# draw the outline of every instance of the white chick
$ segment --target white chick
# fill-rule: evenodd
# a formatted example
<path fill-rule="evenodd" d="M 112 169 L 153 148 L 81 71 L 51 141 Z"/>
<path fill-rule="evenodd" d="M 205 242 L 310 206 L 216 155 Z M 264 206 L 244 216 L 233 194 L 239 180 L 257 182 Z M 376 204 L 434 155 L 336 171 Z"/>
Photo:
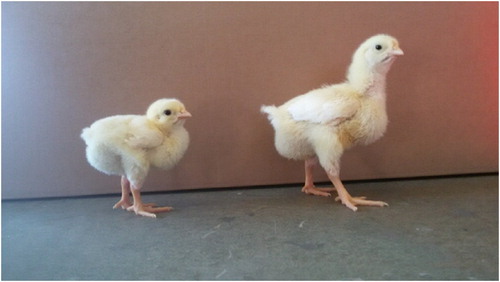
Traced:
<path fill-rule="evenodd" d="M 388 120 L 386 110 L 386 75 L 397 56 L 404 55 L 397 40 L 389 35 L 380 34 L 370 38 L 360 45 L 353 55 L 352 62 L 348 70 L 346 82 L 333 85 L 325 86 L 294 98 L 279 107 L 271 106 L 262 106 L 261 111 L 267 114 L 270 121 L 275 130 L 275 146 L 280 155 L 290 159 L 305 160 L 305 185 L 301 190 L 307 194 L 330 196 L 328 192 L 336 190 L 338 194 L 337 199 L 353 211 L 357 210 L 357 205 L 384 206 L 388 204 L 380 201 L 370 201 L 363 197 L 352 197 L 346 190 L 339 177 L 341 155 L 347 149 L 358 144 L 369 144 L 382 137 L 386 129 Z M 313 168 L 319 162 L 324 169 L 335 188 L 315 188 L 313 180 Z"/>
<path fill-rule="evenodd" d="M 134 212 L 139 215 L 150 217 L 156 217 L 155 213 L 170 211 L 172 207 L 155 207 L 155 204 L 144 204 L 141 199 L 140 191 L 151 166 L 163 169 L 171 169 L 182 157 L 189 146 L 189 136 L 184 126 L 185 119 L 191 116 L 182 103 L 175 99 L 160 99 L 150 105 L 145 115 L 118 115 L 105 118 L 96 121 L 88 128 L 83 129 L 81 136 L 87 145 L 86 156 L 89 163 L 98 170 L 109 175 L 121 175 L 122 199 L 115 204 L 113 208 L 120 207 Z M 130 203 L 130 191 L 133 197 L 133 204 Z"/>

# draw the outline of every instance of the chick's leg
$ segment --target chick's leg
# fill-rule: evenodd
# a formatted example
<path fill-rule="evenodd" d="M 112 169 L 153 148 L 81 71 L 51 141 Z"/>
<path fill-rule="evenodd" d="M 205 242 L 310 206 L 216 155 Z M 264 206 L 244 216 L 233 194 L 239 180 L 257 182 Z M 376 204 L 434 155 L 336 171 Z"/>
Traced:
<path fill-rule="evenodd" d="M 330 197 L 332 195 L 328 192 L 335 191 L 335 188 L 317 188 L 314 186 L 313 177 L 313 170 L 316 165 L 317 165 L 318 161 L 316 157 L 308 159 L 305 160 L 305 184 L 301 191 L 307 194 L 311 194 L 313 195 Z"/>
<path fill-rule="evenodd" d="M 113 209 L 120 207 L 123 209 L 126 209 L 133 205 L 130 202 L 130 183 L 126 177 L 122 175 L 121 180 L 121 185 L 122 193 L 120 201 L 117 202 L 113 207 Z"/>
<path fill-rule="evenodd" d="M 172 208 L 170 207 L 153 207 L 154 204 L 144 204 L 142 201 L 139 188 L 132 186 L 132 189 L 131 189 L 134 200 L 134 205 L 130 207 L 126 210 L 131 211 L 133 211 L 138 215 L 149 217 L 156 218 L 156 214 L 154 213 L 167 212 L 172 210 Z"/>
<path fill-rule="evenodd" d="M 338 175 L 334 174 L 328 173 L 330 179 L 336 188 L 339 196 L 335 200 L 340 201 L 349 208 L 354 211 L 358 210 L 357 209 L 356 205 L 377 206 L 383 207 L 384 206 L 388 206 L 388 204 L 384 202 L 380 201 L 376 201 L 366 200 L 366 197 L 352 197 L 347 191 L 343 185 Z"/>

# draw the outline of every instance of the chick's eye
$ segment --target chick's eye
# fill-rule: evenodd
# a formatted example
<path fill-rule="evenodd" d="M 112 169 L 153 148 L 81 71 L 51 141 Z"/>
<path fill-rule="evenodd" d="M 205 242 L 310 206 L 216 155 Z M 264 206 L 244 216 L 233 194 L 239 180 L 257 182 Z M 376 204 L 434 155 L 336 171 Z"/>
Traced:
<path fill-rule="evenodd" d="M 171 115 L 172 111 L 171 113 L 171 110 L 166 110 L 165 109 L 164 114 L 168 116 Z"/>
<path fill-rule="evenodd" d="M 382 48 L 383 47 L 379 44 L 375 45 L 375 47 L 376 50 L 381 50 Z"/>

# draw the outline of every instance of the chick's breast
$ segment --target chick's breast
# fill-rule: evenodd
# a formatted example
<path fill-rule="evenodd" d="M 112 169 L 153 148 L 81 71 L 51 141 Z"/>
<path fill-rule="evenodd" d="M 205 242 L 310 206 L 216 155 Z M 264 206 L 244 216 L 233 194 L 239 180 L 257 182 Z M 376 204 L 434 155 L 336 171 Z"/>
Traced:
<path fill-rule="evenodd" d="M 187 149 L 189 144 L 189 135 L 187 131 L 184 127 L 178 127 L 171 130 L 164 139 L 162 144 L 152 149 L 147 152 L 147 157 L 151 164 L 156 167 L 162 169 L 169 169 L 171 168 L 180 161 Z"/>
<path fill-rule="evenodd" d="M 347 136 L 351 136 L 353 145 L 356 144 L 360 144 L 367 145 L 374 142 L 382 137 L 386 130 L 388 122 L 388 119 L 385 107 L 381 102 L 371 99 L 365 99 L 361 105 L 360 109 L 349 123 L 348 121 L 340 132 Z"/>

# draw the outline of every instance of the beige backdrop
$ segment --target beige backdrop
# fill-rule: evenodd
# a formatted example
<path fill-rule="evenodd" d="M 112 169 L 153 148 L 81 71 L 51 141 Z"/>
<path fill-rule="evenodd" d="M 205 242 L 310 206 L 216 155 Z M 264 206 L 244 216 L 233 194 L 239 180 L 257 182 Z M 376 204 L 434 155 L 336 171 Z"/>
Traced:
<path fill-rule="evenodd" d="M 343 156 L 341 176 L 346 180 L 457 174 L 498 171 L 498 2 L 355 3 L 332 2 L 302 3 L 216 3 L 135 3 L 131 2 L 85 3 L 44 3 L 2 2 L 2 195 L 3 199 L 119 193 L 119 178 L 102 175 L 87 164 L 80 134 L 82 128 L 103 117 L 116 114 L 143 113 L 151 102 L 161 97 L 176 97 L 183 100 L 194 117 L 185 124 L 193 139 L 186 155 L 176 168 L 168 172 L 152 171 L 143 191 L 152 191 L 297 183 L 303 181 L 303 163 L 282 159 L 274 149 L 272 128 L 259 110 L 261 104 L 278 104 L 323 84 L 343 81 L 353 51 L 366 38 L 377 33 L 388 33 L 398 38 L 405 53 L 394 65 L 388 77 L 388 111 L 390 122 L 386 136 L 374 145 L 349 151 Z M 318 170 L 318 180 L 325 181 L 326 177 Z"/>

